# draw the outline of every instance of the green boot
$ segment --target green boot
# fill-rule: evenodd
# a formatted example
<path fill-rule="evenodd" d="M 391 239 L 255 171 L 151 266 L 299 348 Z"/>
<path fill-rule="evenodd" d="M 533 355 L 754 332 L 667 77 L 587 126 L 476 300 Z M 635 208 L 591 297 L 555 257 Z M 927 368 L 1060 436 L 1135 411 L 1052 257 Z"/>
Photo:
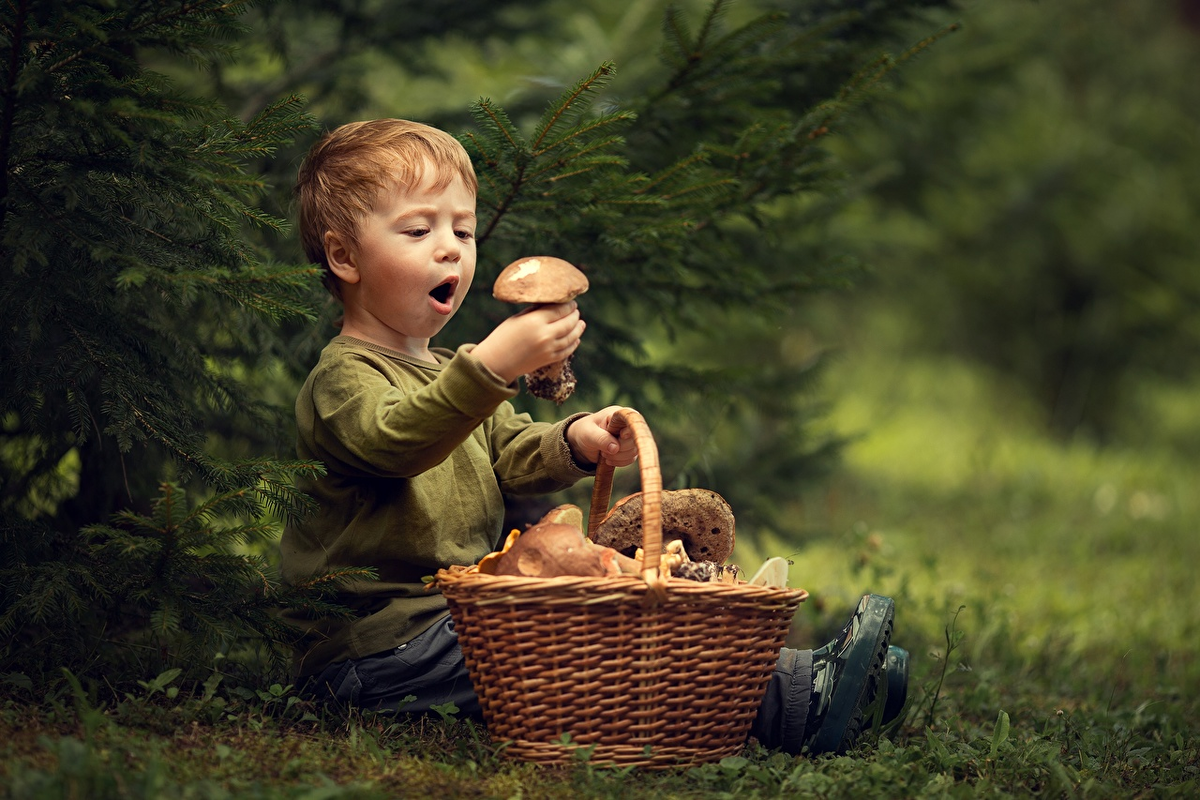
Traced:
<path fill-rule="evenodd" d="M 836 638 L 813 653 L 813 683 L 806 732 L 808 754 L 844 753 L 854 746 L 864 728 L 878 711 L 877 700 L 886 701 L 892 679 L 899 683 L 901 676 L 884 678 L 884 670 L 888 657 L 894 617 L 893 599 L 876 595 L 864 595 L 851 618 Z M 906 696 L 907 673 L 907 657 L 897 661 L 897 672 L 902 674 Z"/>

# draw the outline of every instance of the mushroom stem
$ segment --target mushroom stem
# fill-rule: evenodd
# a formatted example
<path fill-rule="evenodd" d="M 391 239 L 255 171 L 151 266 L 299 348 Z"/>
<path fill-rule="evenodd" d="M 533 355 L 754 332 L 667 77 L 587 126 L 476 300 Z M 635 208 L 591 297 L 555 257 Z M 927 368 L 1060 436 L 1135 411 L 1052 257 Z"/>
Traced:
<path fill-rule="evenodd" d="M 576 379 L 570 365 L 571 355 L 568 358 L 540 368 L 524 376 L 528 391 L 534 396 L 542 399 L 551 400 L 560 405 L 571 396 L 576 386 Z"/>

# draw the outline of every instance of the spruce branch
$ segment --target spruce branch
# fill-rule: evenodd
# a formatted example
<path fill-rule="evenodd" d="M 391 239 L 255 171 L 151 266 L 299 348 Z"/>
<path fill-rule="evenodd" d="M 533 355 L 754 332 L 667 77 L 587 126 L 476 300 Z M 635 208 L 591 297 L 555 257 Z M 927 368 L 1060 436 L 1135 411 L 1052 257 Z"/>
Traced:
<path fill-rule="evenodd" d="M 497 108 L 488 100 L 481 100 L 472 107 L 472 114 L 484 128 L 485 138 L 495 149 L 487 159 L 487 151 L 483 151 L 487 164 L 493 168 L 486 184 L 490 189 L 500 192 L 502 196 L 489 204 L 494 213 L 476 237 L 477 245 L 482 247 L 520 194 L 525 169 L 530 156 L 527 144 L 502 110 Z M 505 148 L 511 157 L 513 174 L 505 176 L 500 170 Z M 507 177 L 507 186 L 501 186 L 500 181 Z"/>
<path fill-rule="evenodd" d="M 819 105 L 817 109 L 825 112 L 818 124 L 809 131 L 809 139 L 815 139 L 828 134 L 834 122 L 845 115 L 847 111 L 861 104 L 871 92 L 901 65 L 923 53 L 936 43 L 948 35 L 957 31 L 962 27 L 957 23 L 952 23 L 909 47 L 898 57 L 882 54 L 854 74 L 839 90 L 835 100 Z"/>
<path fill-rule="evenodd" d="M 692 40 L 692 36 L 683 9 L 673 5 L 668 7 L 664 15 L 663 27 L 664 35 L 663 50 L 665 58 L 668 62 L 674 60 L 676 65 L 686 69 L 687 65 L 693 63 L 698 57 Z M 669 55 L 675 55 L 674 59 L 670 59 Z"/>
<path fill-rule="evenodd" d="M 26 595 L 52 614 L 67 608 L 83 616 L 105 597 L 102 607 L 121 610 L 122 620 L 112 619 L 105 627 L 112 641 L 135 647 L 141 640 L 135 623 L 139 617 L 145 621 L 144 630 L 159 651 L 178 661 L 238 637 L 256 636 L 270 646 L 289 643 L 295 632 L 273 620 L 274 611 L 306 597 L 311 608 L 323 613 L 340 613 L 331 598 L 346 581 L 371 578 L 371 570 L 334 571 L 309 586 L 278 588 L 260 558 L 229 551 L 230 543 L 258 541 L 271 531 L 265 521 L 223 526 L 215 523 L 244 513 L 244 505 L 255 495 L 254 487 L 240 487 L 191 504 L 178 484 L 164 483 L 148 515 L 127 510 L 115 514 L 110 524 L 89 526 L 84 532 L 94 559 L 121 565 L 107 573 L 104 584 L 87 586 L 87 595 L 67 592 L 60 583 Z M 6 617 L 0 625 L 12 624 Z"/>
<path fill-rule="evenodd" d="M 652 105 L 690 85 L 696 84 L 707 76 L 719 74 L 728 82 L 737 64 L 751 49 L 772 37 L 782 28 L 787 16 L 777 11 L 763 14 L 711 43 L 709 39 L 717 29 L 719 21 L 727 12 L 728 0 L 714 0 L 701 23 L 700 32 L 693 38 L 680 8 L 673 7 L 668 10 L 664 18 L 663 60 L 676 71 L 663 82 L 662 88 L 648 98 L 645 105 Z"/>
<path fill-rule="evenodd" d="M 925 53 L 935 44 L 947 36 L 962 30 L 962 23 L 955 22 L 945 26 L 931 35 L 920 40 L 908 48 L 896 59 L 898 64 L 903 64 Z"/>
<path fill-rule="evenodd" d="M 525 140 L 513 124 L 503 109 L 493 104 L 491 100 L 483 98 L 471 107 L 472 115 L 483 130 L 486 137 L 498 151 L 508 150 L 513 153 L 528 156 L 529 148 Z"/>
<path fill-rule="evenodd" d="M 588 76 L 582 79 L 560 96 L 557 102 L 552 104 L 535 129 L 531 150 L 537 156 L 561 143 L 565 139 L 554 140 L 552 134 L 558 133 L 571 116 L 579 116 L 589 107 L 595 94 L 608 84 L 615 71 L 615 66 L 610 62 L 604 62 Z M 572 131 L 570 138 L 585 134 L 586 130 Z"/>
<path fill-rule="evenodd" d="M 552 143 L 544 149 L 533 153 L 534 159 L 541 159 L 557 151 L 557 157 L 544 163 L 536 169 L 528 172 L 527 177 L 531 182 L 547 173 L 553 172 L 579 160 L 585 160 L 590 154 L 605 150 L 613 150 L 625 141 L 620 135 L 611 135 L 586 141 L 586 137 L 590 137 L 616 123 L 624 123 L 633 117 L 629 113 L 600 119 L 571 131 L 561 139 Z M 625 159 L 617 155 L 608 155 L 605 160 L 621 165 L 625 164 Z"/>
<path fill-rule="evenodd" d="M 143 45 L 155 43 L 178 45 L 178 40 L 168 36 L 180 30 L 180 20 L 195 19 L 201 22 L 227 21 L 232 13 L 238 13 L 250 4 L 250 0 L 195 0 L 166 8 L 156 3 L 146 4 L 157 12 L 139 20 L 133 15 L 116 12 L 89 23 L 82 19 L 75 20 L 82 30 L 104 31 L 103 45 L 80 46 L 45 68 L 50 75 L 87 56 L 108 55 L 122 39 L 132 39 Z M 154 33 L 158 29 L 162 29 L 158 35 L 164 38 L 157 42 Z"/>
<path fill-rule="evenodd" d="M 571 180 L 598 170 L 623 166 L 624 160 L 613 152 L 624 140 L 611 129 L 629 124 L 634 116 L 627 111 L 588 117 L 588 113 L 597 94 L 607 83 L 613 73 L 612 65 L 606 62 L 562 93 L 548 108 L 535 128 L 531 142 L 526 140 L 512 124 L 506 113 L 485 99 L 473 106 L 472 114 L 481 128 L 479 137 L 469 133 L 463 140 L 474 148 L 482 178 L 480 204 L 493 212 L 476 237 L 480 247 L 490 238 L 503 219 L 522 203 L 536 207 L 549 202 L 550 188 L 559 183 L 568 183 L 573 187 L 581 186 Z"/>

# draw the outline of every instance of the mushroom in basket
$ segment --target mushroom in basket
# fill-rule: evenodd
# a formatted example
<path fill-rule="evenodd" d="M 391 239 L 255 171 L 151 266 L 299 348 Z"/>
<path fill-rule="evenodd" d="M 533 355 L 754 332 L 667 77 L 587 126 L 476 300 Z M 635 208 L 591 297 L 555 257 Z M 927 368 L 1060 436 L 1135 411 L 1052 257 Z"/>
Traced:
<path fill-rule="evenodd" d="M 732 553 L 735 541 L 735 521 L 730 505 L 718 493 L 705 489 L 685 489 L 661 492 L 662 539 L 664 543 L 663 563 L 672 576 L 702 582 L 735 582 L 739 568 L 725 563 Z M 642 493 L 638 492 L 618 501 L 597 527 L 593 537 L 597 544 L 611 547 L 640 563 L 642 556 Z"/>
<path fill-rule="evenodd" d="M 662 539 L 665 543 L 675 539 L 681 540 L 689 559 L 694 562 L 711 562 L 718 565 L 723 564 L 732 554 L 735 541 L 735 520 L 729 503 L 717 493 L 706 489 L 696 488 L 661 492 Z M 642 541 L 642 493 L 638 492 L 616 502 L 597 528 L 593 538 L 597 544 L 610 547 L 631 556 Z"/>
<path fill-rule="evenodd" d="M 502 550 L 484 557 L 477 568 L 480 573 L 501 576 L 517 576 L 537 578 L 547 578 L 571 575 L 589 577 L 617 576 L 623 574 L 635 574 L 637 563 L 607 547 L 602 547 L 588 540 L 580 529 L 570 524 L 541 522 L 523 532 L 515 530 L 511 532 Z"/>
<path fill-rule="evenodd" d="M 538 305 L 564 303 L 587 291 L 589 284 L 587 277 L 573 265 L 563 259 L 546 256 L 522 258 L 508 265 L 498 276 L 493 287 L 493 297 L 504 302 Z M 573 393 L 577 381 L 569 364 L 572 356 L 541 368 L 524 376 L 529 392 L 536 397 L 553 401 L 560 405 Z"/>

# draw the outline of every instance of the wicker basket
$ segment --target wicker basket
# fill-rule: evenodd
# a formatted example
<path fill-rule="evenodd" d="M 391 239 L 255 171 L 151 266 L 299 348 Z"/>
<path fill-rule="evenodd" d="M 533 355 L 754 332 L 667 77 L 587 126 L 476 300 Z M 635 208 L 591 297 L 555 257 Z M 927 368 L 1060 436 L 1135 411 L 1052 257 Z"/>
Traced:
<path fill-rule="evenodd" d="M 614 414 L 613 432 L 632 426 L 638 450 L 643 497 L 643 572 L 642 576 L 532 578 L 488 575 L 460 567 L 439 571 L 435 581 L 446 598 L 492 739 L 508 743 L 503 753 L 515 759 L 546 764 L 568 763 L 586 755 L 593 764 L 662 768 L 714 761 L 741 751 L 794 614 L 808 593 L 801 589 L 700 582 L 660 577 L 661 529 L 661 477 L 656 446 L 643 418 L 630 408 Z M 590 535 L 608 510 L 614 468 L 601 464 L 595 480 L 589 523 Z"/>

